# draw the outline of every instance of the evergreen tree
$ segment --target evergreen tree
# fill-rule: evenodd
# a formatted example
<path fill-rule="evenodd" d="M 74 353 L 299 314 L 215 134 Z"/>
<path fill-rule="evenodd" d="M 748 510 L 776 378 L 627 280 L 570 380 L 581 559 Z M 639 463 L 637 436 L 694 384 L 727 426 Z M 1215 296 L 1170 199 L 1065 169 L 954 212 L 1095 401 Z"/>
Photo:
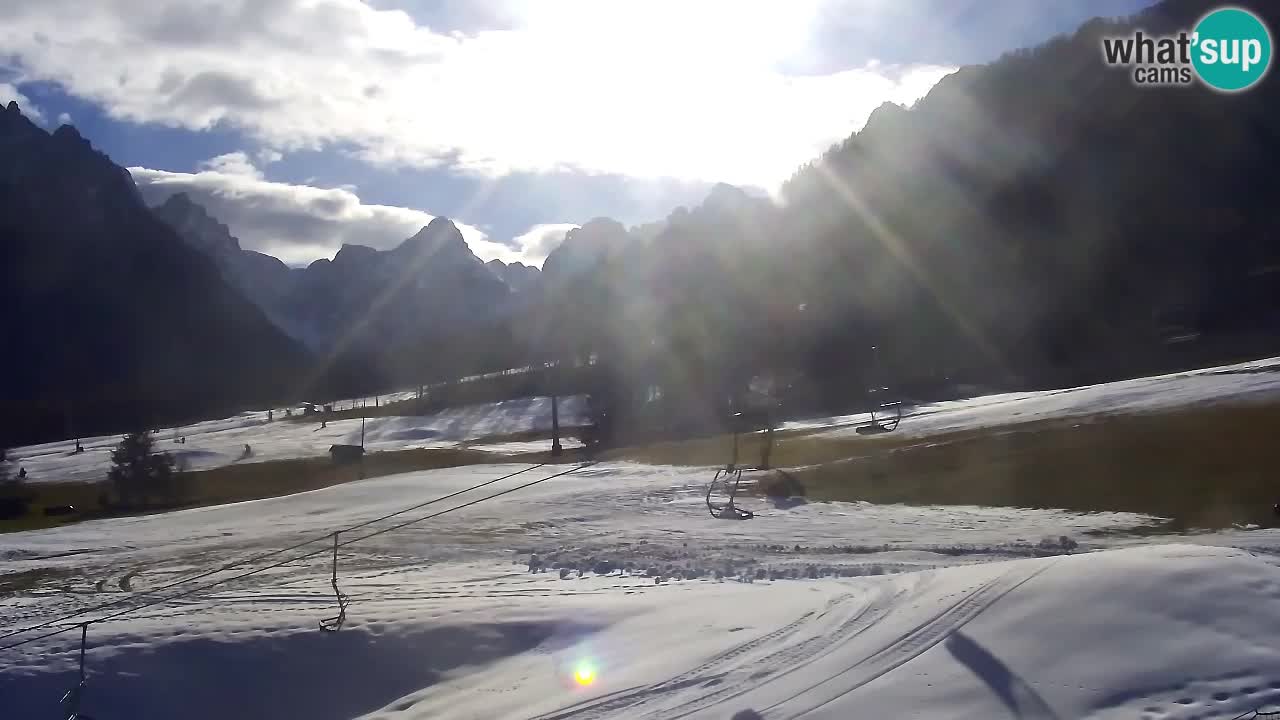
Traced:
<path fill-rule="evenodd" d="M 146 505 L 154 494 L 173 501 L 176 488 L 175 461 L 168 453 L 154 452 L 154 441 L 149 430 L 127 434 L 111 453 L 112 466 L 108 474 L 120 503 L 126 507 Z"/>

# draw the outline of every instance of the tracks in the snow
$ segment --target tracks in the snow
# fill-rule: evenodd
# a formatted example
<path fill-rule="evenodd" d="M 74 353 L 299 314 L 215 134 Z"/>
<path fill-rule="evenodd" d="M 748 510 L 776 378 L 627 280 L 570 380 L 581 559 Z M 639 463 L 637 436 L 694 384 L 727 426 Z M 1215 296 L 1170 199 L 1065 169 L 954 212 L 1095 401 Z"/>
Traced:
<path fill-rule="evenodd" d="M 735 646 L 713 657 L 696 667 L 656 684 L 629 689 L 542 717 L 537 720 L 560 720 L 603 717 L 616 712 L 629 718 L 657 717 L 666 718 L 679 717 L 741 693 L 767 676 L 788 674 L 875 623 L 889 611 L 905 591 L 891 591 L 887 585 L 882 585 L 875 595 L 845 593 L 830 600 L 823 610 L 806 612 L 794 621 L 771 632 Z M 669 703 L 674 693 L 699 685 L 713 690 L 673 707 Z"/>
<path fill-rule="evenodd" d="M 1002 597 L 1047 569 L 1050 563 L 1031 568 L 1019 565 L 986 582 L 960 600 L 915 627 L 878 650 L 834 672 L 819 673 L 825 677 L 764 708 L 763 712 L 769 712 L 779 717 L 799 717 L 867 684 L 920 655 L 944 640 Z"/>
<path fill-rule="evenodd" d="M 847 593 L 832 599 L 822 611 L 809 611 L 789 624 L 720 653 L 696 667 L 658 683 L 620 691 L 542 716 L 536 720 L 584 720 L 588 718 L 625 717 L 646 720 L 672 720 L 694 716 L 732 700 L 778 717 L 798 717 L 864 685 L 902 665 L 938 644 L 1009 592 L 1043 571 L 1048 564 L 1032 568 L 1014 567 L 967 592 L 963 598 L 945 606 L 897 636 L 876 641 L 874 630 L 894 609 L 906 607 L 914 598 L 928 599 L 936 576 L 923 574 L 910 589 L 891 583 L 879 583 L 874 594 Z M 874 649 L 849 661 L 849 654 L 838 652 L 864 633 Z M 798 689 L 775 681 L 804 670 L 817 678 Z"/>
<path fill-rule="evenodd" d="M 773 681 L 801 670 L 827 655 L 843 643 L 866 631 L 886 616 L 909 592 L 901 588 L 892 592 L 887 584 L 882 584 L 876 596 L 828 632 L 819 632 L 795 644 L 780 649 L 765 656 L 751 666 L 739 668 L 733 675 L 733 681 L 716 687 L 715 691 L 669 708 L 663 708 L 657 715 L 665 720 L 686 717 L 732 698 L 742 695 L 762 683 Z M 654 712 L 650 712 L 642 717 L 655 717 Z M 835 608 L 830 608 L 821 615 L 830 614 Z"/>

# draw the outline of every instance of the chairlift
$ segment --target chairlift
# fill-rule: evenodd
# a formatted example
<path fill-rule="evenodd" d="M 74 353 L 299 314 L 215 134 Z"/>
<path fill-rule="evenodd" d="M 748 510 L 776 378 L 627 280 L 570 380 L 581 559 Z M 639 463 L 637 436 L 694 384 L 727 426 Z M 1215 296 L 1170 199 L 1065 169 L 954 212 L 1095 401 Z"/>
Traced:
<path fill-rule="evenodd" d="M 737 506 L 734 500 L 741 484 L 743 469 L 735 466 L 731 463 L 724 468 L 719 469 L 707 489 L 706 502 L 710 515 L 716 519 L 725 519 L 744 520 L 754 518 L 754 513 L 750 510 Z M 712 500 L 712 495 L 716 490 L 717 485 L 722 486 L 722 493 L 727 491 L 727 501 L 717 502 Z"/>
<path fill-rule="evenodd" d="M 333 541 L 333 547 L 331 577 L 331 585 L 337 602 L 338 612 L 336 616 L 323 619 L 318 623 L 321 630 L 328 632 L 336 632 L 341 629 L 346 619 L 346 610 L 351 598 L 341 591 L 338 581 L 338 565 L 339 535 L 341 531 L 336 531 L 332 533 Z"/>
<path fill-rule="evenodd" d="M 718 470 L 707 488 L 705 499 L 710 516 L 716 519 L 747 520 L 755 517 L 754 511 L 737 506 L 735 499 L 740 489 L 744 470 L 770 470 L 767 466 L 773 440 L 772 423 L 772 416 L 770 416 L 770 426 L 766 436 L 766 446 L 762 454 L 762 465 L 755 467 L 745 467 L 738 464 L 740 427 L 743 414 L 737 411 L 732 417 L 734 418 L 732 456 L 726 466 Z M 718 495 L 722 500 L 713 500 L 713 495 Z"/>
<path fill-rule="evenodd" d="M 870 415 L 870 423 L 855 427 L 855 432 L 860 435 L 877 435 L 887 433 L 896 430 L 902 418 L 902 402 L 897 400 L 880 401 L 880 399 L 888 397 L 889 387 L 871 387 L 867 394 L 873 399 Z M 871 349 L 873 360 L 873 375 L 878 377 L 881 373 L 881 368 L 879 360 L 879 348 L 873 345 Z"/>
<path fill-rule="evenodd" d="M 870 413 L 870 423 L 854 428 L 859 435 L 875 435 L 887 433 L 896 430 L 902 418 L 902 404 L 899 400 L 873 404 Z M 888 393 L 888 388 L 873 389 L 871 393 Z"/>

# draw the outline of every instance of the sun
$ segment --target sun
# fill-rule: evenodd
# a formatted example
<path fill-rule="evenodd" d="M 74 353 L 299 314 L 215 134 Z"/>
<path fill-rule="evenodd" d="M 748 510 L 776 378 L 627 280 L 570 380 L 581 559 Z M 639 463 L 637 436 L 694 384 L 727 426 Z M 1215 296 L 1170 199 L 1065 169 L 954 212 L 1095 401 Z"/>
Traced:
<path fill-rule="evenodd" d="M 597 52 L 590 54 L 591 61 L 615 64 L 620 59 L 650 66 L 674 62 L 683 68 L 720 62 L 770 65 L 804 48 L 816 23 L 818 4 L 812 0 L 795 0 L 786 3 L 707 0 L 691 3 L 680 0 L 653 0 L 633 3 L 590 0 L 566 0 L 557 3 L 531 4 L 525 8 L 527 24 L 541 34 L 550 34 L 581 50 L 584 42 Z"/>
<path fill-rule="evenodd" d="M 548 3 L 518 2 L 517 29 L 502 36 L 510 42 L 509 56 L 517 58 L 519 82 L 509 73 L 501 78 L 508 105 L 536 107 L 546 104 L 548 91 L 567 102 L 554 112 L 525 112 L 514 128 L 500 131 L 514 140 L 501 151 L 512 157 L 529 156 L 533 164 L 589 170 L 615 169 L 635 177 L 714 181 L 771 188 L 847 130 L 844 109 L 815 114 L 802 108 L 830 106 L 827 77 L 846 88 L 850 79 L 833 76 L 792 76 L 787 69 L 809 53 L 818 31 L 820 4 L 815 0 L 764 2 L 733 0 L 645 0 L 559 0 Z M 829 116 L 839 133 L 811 125 Z M 495 117 L 505 129 L 509 124 L 501 113 Z"/>

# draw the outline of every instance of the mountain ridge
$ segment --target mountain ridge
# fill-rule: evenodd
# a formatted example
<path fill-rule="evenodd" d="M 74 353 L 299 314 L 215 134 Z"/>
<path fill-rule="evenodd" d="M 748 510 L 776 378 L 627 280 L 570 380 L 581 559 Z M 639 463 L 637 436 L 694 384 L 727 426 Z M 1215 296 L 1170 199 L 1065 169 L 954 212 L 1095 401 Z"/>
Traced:
<path fill-rule="evenodd" d="M 146 207 L 129 173 L 91 145 L 73 126 L 65 125 L 50 133 L 36 126 L 12 102 L 0 112 L 0 320 L 15 351 L 5 355 L 1 397 L 0 436 L 11 443 L 96 430 L 149 425 L 162 419 L 234 410 L 247 401 L 284 397 L 294 392 L 296 374 L 312 362 L 306 350 L 277 330 L 257 307 L 224 281 L 212 260 L 187 246 Z"/>
<path fill-rule="evenodd" d="M 181 234 L 188 243 L 215 258 L 226 277 L 262 306 L 277 325 L 321 355 L 341 358 L 353 376 L 362 376 L 369 387 L 421 382 L 436 374 L 428 362 L 415 369 L 412 357 L 423 352 L 441 356 L 441 345 L 458 342 L 470 327 L 495 323 L 508 312 L 515 285 L 529 285 L 532 268 L 495 270 L 475 256 L 453 220 L 439 216 L 386 251 L 350 242 L 341 246 L 331 259 L 321 258 L 301 268 L 290 268 L 270 256 L 243 250 L 228 228 L 187 196 L 173 195 L 156 207 L 155 212 Z"/>

